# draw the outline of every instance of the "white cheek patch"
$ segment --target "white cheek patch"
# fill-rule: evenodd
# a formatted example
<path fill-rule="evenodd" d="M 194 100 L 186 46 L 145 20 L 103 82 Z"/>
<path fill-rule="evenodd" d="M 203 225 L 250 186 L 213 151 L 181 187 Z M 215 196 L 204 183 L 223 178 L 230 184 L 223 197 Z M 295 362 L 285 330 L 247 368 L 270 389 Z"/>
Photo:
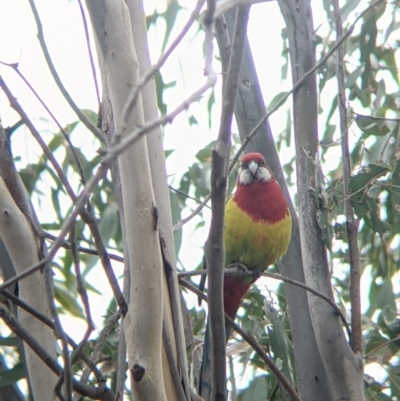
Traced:
<path fill-rule="evenodd" d="M 250 184 L 253 180 L 253 178 L 249 170 L 247 169 L 241 169 L 239 176 L 239 181 L 241 184 L 246 185 Z"/>
<path fill-rule="evenodd" d="M 260 167 L 258 170 L 257 175 L 257 179 L 263 181 L 269 182 L 272 178 L 272 174 L 271 173 L 268 169 L 264 167 Z"/>
<path fill-rule="evenodd" d="M 239 177 L 239 182 L 243 185 L 248 185 L 255 181 L 262 181 L 267 182 L 271 181 L 272 177 L 271 173 L 268 169 L 264 167 L 260 167 L 257 171 L 257 175 L 255 178 L 248 168 L 244 168 L 240 170 Z"/>

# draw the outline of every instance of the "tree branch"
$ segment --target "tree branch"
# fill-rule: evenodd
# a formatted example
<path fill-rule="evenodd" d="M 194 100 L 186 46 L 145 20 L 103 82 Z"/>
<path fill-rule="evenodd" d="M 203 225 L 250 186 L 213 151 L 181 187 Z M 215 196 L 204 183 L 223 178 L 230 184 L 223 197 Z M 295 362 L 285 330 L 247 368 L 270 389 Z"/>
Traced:
<path fill-rule="evenodd" d="M 96 96 L 98 104 L 98 108 L 100 111 L 101 105 L 100 94 L 98 82 L 97 81 L 96 70 L 95 66 L 92 52 L 90 42 L 88 29 L 87 22 L 83 6 L 82 5 L 82 1 L 78 0 L 78 2 L 82 18 L 85 34 L 85 38 L 87 46 L 90 63 L 96 94 Z"/>
<path fill-rule="evenodd" d="M 92 213 L 86 210 L 84 206 L 79 210 L 79 214 L 84 222 L 88 225 L 94 240 L 100 259 L 103 268 L 105 272 L 113 292 L 115 298 L 123 314 L 125 314 L 127 310 L 127 306 L 117 281 L 106 249 L 101 237 L 99 228 L 95 219 Z M 0 84 L 7 96 L 10 102 L 11 106 L 21 117 L 42 149 L 44 153 L 53 166 L 73 203 L 77 203 L 77 198 L 72 187 L 69 182 L 63 170 L 47 145 L 16 98 L 12 94 L 4 80 L 0 78 Z"/>
<path fill-rule="evenodd" d="M 67 143 L 71 151 L 73 156 L 81 178 L 83 184 L 87 183 L 86 182 L 82 167 L 73 145 L 69 136 L 49 108 L 30 83 L 21 72 L 19 69 L 18 63 L 9 64 L 9 63 L 0 62 L 2 64 L 11 67 L 23 81 L 28 87 L 40 103 L 45 109 L 59 129 Z M 18 103 L 15 99 L 13 102 L 10 101 L 11 106 L 14 103 Z M 11 93 L 8 89 L 7 90 Z M 18 104 L 15 105 L 18 106 Z"/>
<path fill-rule="evenodd" d="M 357 17 L 353 23 L 342 37 L 336 41 L 331 50 L 312 68 L 303 75 L 294 85 L 291 90 L 284 94 L 270 110 L 265 113 L 265 114 L 254 127 L 242 140 L 242 144 L 232 159 L 230 164 L 229 171 L 231 171 L 246 147 L 258 132 L 260 128 L 285 102 L 305 81 L 308 77 L 314 73 L 327 62 L 330 57 L 334 54 L 340 44 L 342 44 L 353 32 L 357 22 L 368 12 L 385 0 L 378 0 L 373 3 Z M 175 232 L 199 213 L 208 202 L 211 199 L 209 194 L 194 211 L 185 218 L 181 220 L 174 225 L 173 230 Z"/>
<path fill-rule="evenodd" d="M 31 7 L 35 20 L 37 26 L 39 43 L 40 43 L 46 61 L 54 80 L 56 83 L 60 91 L 70 106 L 74 111 L 80 120 L 93 134 L 97 138 L 103 143 L 102 135 L 99 129 L 92 124 L 79 108 L 73 100 L 69 93 L 64 86 L 53 63 L 45 41 L 43 30 L 39 14 L 36 7 L 34 0 L 28 0 Z"/>
<path fill-rule="evenodd" d="M 52 358 L 42 346 L 31 335 L 4 307 L 0 307 L 0 317 L 9 328 L 19 337 L 31 347 L 34 351 L 56 375 L 61 375 L 63 370 L 56 360 Z M 114 401 L 114 396 L 103 382 L 98 388 L 92 388 L 82 384 L 74 379 L 73 382 L 73 386 L 74 390 L 85 396 L 95 399 L 106 401 Z"/>
<path fill-rule="evenodd" d="M 226 348 L 223 305 L 223 275 L 225 263 L 225 251 L 223 243 L 223 233 L 226 193 L 226 186 L 231 142 L 231 128 L 241 64 L 246 36 L 249 7 L 237 7 L 233 49 L 227 69 L 226 79 L 223 85 L 223 106 L 221 116 L 221 122 L 217 142 L 212 154 L 211 187 L 212 215 L 210 231 L 205 247 L 205 253 L 208 275 L 208 292 L 210 300 L 209 317 L 211 343 L 211 376 L 212 380 L 211 391 L 211 400 L 226 399 Z M 202 392 L 202 396 L 207 400 L 210 396 Z M 211 16 L 206 16 L 204 21 L 213 21 L 208 19 Z"/>
<path fill-rule="evenodd" d="M 292 401 L 301 401 L 295 389 L 288 380 L 279 369 L 271 358 L 266 354 L 262 348 L 258 343 L 252 336 L 248 334 L 242 329 L 225 313 L 225 322 L 231 327 L 253 348 L 268 367 L 274 374 L 278 380 L 286 390 L 289 396 Z M 191 291 L 203 300 L 209 303 L 208 298 L 199 290 L 191 284 L 184 280 L 185 279 L 180 278 L 179 280 L 180 284 L 186 288 Z"/>
<path fill-rule="evenodd" d="M 348 124 L 347 126 L 348 114 L 345 87 L 344 59 L 345 53 L 342 43 L 338 48 L 338 53 L 336 59 L 336 74 L 338 86 L 338 106 L 340 122 L 343 175 L 344 211 L 345 209 L 350 271 L 350 287 L 351 321 L 352 335 L 350 338 L 350 344 L 353 351 L 356 355 L 361 356 L 362 350 L 362 333 L 361 310 L 361 291 L 360 287 L 361 271 L 357 239 L 358 231 L 358 223 L 355 218 L 353 209 L 351 203 L 349 184 L 352 170 L 351 167 L 351 157 L 349 147 Z M 337 37 L 341 37 L 343 33 L 342 22 L 340 11 L 339 0 L 333 0 L 333 4 L 336 32 Z M 362 359 L 360 358 L 360 362 L 362 366 Z"/>

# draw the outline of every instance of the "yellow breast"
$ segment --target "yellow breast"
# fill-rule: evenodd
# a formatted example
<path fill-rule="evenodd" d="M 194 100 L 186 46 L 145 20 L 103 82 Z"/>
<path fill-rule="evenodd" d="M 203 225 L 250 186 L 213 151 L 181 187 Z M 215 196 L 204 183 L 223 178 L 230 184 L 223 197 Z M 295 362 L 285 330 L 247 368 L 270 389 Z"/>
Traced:
<path fill-rule="evenodd" d="M 286 252 L 290 241 L 292 224 L 291 221 L 291 216 L 289 211 L 282 220 L 272 224 L 265 221 L 255 222 L 249 215 L 239 208 L 237 204 L 231 199 L 226 205 L 225 216 L 224 239 L 226 258 L 226 265 L 236 262 L 241 262 L 249 268 L 258 268 L 261 272 L 281 258 Z"/>

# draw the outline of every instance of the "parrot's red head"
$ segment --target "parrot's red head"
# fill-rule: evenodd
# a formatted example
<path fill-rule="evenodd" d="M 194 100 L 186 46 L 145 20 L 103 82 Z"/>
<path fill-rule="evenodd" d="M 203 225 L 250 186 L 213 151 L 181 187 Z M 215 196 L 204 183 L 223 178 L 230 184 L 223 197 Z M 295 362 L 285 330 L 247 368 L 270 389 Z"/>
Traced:
<path fill-rule="evenodd" d="M 248 185 L 258 181 L 265 182 L 269 182 L 273 177 L 271 172 L 268 167 L 264 158 L 260 153 L 249 153 L 244 155 L 241 161 L 241 166 L 239 171 L 238 180 L 238 185 Z"/>
<path fill-rule="evenodd" d="M 264 157 L 259 153 L 248 153 L 242 157 L 237 183 L 237 189 L 232 198 L 238 206 L 252 217 L 254 221 L 262 221 L 272 223 L 279 221 L 289 214 L 288 205 L 280 186 L 267 165 Z"/>

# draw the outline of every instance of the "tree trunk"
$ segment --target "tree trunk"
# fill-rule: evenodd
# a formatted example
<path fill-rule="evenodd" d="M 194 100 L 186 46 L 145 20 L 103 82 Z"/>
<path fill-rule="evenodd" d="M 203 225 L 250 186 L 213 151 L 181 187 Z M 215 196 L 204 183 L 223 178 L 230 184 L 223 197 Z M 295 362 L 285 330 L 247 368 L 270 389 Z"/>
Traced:
<path fill-rule="evenodd" d="M 39 241 L 33 230 L 31 223 L 18 207 L 3 180 L 0 177 L 0 209 L 1 213 L 0 224 L 0 233 L 12 261 L 17 275 L 40 261 L 40 254 Z M 49 400 L 53 399 L 54 388 L 58 378 L 28 345 L 24 343 L 24 350 L 30 385 L 35 400 Z M 19 281 L 18 286 L 19 298 L 44 316 L 51 318 L 47 297 L 48 290 L 45 279 L 45 274 L 51 274 L 50 269 L 46 267 Z M 44 349 L 55 359 L 57 358 L 55 344 L 56 340 L 52 329 L 23 309 L 18 308 L 18 319 L 21 324 Z"/>
<path fill-rule="evenodd" d="M 293 95 L 293 108 L 296 154 L 296 162 L 300 232 L 303 265 L 307 285 L 332 298 L 332 291 L 325 247 L 321 230 L 317 222 L 317 207 L 316 200 L 318 190 L 315 178 L 319 172 L 316 168 L 316 162 L 318 158 L 317 101 L 316 73 L 307 78 L 302 85 Z M 312 295 L 308 295 L 312 321 L 319 351 L 323 361 L 333 396 L 334 400 L 350 400 L 354 401 L 363 400 L 363 376 L 360 362 L 353 354 L 346 339 L 338 317 L 329 305 Z M 293 83 L 295 83 L 315 65 L 315 40 L 311 6 L 309 1 L 284 0 L 279 3 L 287 28 Z M 320 380 L 320 376 L 316 375 L 316 380 Z"/>
<path fill-rule="evenodd" d="M 284 283 L 288 302 L 296 367 L 297 385 L 300 398 L 306 400 L 316 400 L 323 399 L 327 401 L 331 399 L 327 377 L 317 346 L 314 332 L 312 326 L 306 291 L 290 284 Z M 289 203 L 292 216 L 292 236 L 290 245 L 287 253 L 278 264 L 283 275 L 301 282 L 305 282 L 301 256 L 300 238 L 297 214 L 291 201 L 272 133 L 268 119 L 261 127 L 245 148 L 245 152 L 262 152 L 280 184 Z M 235 114 L 241 140 L 243 141 L 265 114 L 265 107 L 249 43 L 247 40 L 244 56 L 242 63 L 235 109 Z M 231 9 L 225 16 L 230 39 L 232 39 L 235 13 Z"/>

